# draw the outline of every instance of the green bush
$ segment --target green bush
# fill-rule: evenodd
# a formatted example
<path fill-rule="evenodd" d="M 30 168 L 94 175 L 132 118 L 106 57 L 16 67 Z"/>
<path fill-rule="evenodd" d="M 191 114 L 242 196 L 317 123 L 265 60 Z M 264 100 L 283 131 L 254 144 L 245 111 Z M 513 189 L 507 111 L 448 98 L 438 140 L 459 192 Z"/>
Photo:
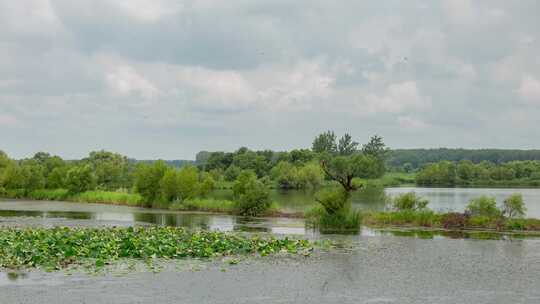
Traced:
<path fill-rule="evenodd" d="M 399 211 L 406 210 L 418 210 L 425 209 L 429 202 L 426 200 L 419 197 L 413 191 L 408 193 L 400 194 L 393 200 L 392 208 Z"/>
<path fill-rule="evenodd" d="M 473 216 L 497 217 L 501 216 L 501 211 L 497 207 L 495 197 L 482 196 L 471 200 L 465 210 Z"/>
<path fill-rule="evenodd" d="M 527 226 L 527 223 L 525 219 L 509 219 L 505 224 L 505 228 L 508 230 L 526 230 Z"/>
<path fill-rule="evenodd" d="M 254 172 L 249 170 L 245 170 L 239 175 L 233 186 L 233 195 L 236 201 L 235 208 L 236 213 L 246 216 L 258 216 L 267 212 L 272 206 L 268 189 L 263 183 L 258 180 Z"/>
<path fill-rule="evenodd" d="M 349 194 L 344 190 L 340 188 L 331 188 L 329 189 L 323 189 L 317 192 L 315 196 L 315 200 L 324 208 L 327 214 L 332 214 L 337 213 L 342 210 L 347 208 L 349 203 Z"/>
<path fill-rule="evenodd" d="M 318 228 L 322 233 L 341 232 L 358 232 L 362 221 L 362 216 L 361 212 L 350 208 L 344 208 L 332 214 L 328 213 L 324 207 L 320 206 L 317 206 L 307 211 L 305 215 L 309 223 Z"/>
<path fill-rule="evenodd" d="M 478 216 L 473 216 L 468 219 L 468 226 L 475 227 L 489 228 L 489 227 L 493 226 L 493 218 L 488 216 L 476 215 Z"/>
<path fill-rule="evenodd" d="M 72 168 L 67 172 L 66 181 L 66 185 L 68 190 L 73 194 L 79 193 L 95 189 L 96 185 L 96 179 L 93 172 L 92 168 L 88 164 L 83 166 L 77 166 Z"/>

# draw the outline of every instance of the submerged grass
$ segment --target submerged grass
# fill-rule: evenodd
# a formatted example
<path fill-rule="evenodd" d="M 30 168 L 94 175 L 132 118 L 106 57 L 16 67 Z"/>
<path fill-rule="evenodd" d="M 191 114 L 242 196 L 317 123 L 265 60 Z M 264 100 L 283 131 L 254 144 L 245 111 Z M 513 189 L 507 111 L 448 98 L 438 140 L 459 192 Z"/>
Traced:
<path fill-rule="evenodd" d="M 157 258 L 170 259 L 189 258 L 207 258 L 219 256 L 259 254 L 263 256 L 280 252 L 286 252 L 291 254 L 308 253 L 312 250 L 312 243 L 306 240 L 298 240 L 267 238 L 263 238 L 256 236 L 249 237 L 219 232 L 201 231 L 194 231 L 172 227 L 130 228 L 62 228 L 1 228 L 0 233 L 0 268 L 42 267 L 48 270 L 61 269 L 73 264 L 86 265 L 90 264 L 97 267 L 101 267 L 121 259 L 139 259 L 148 261 Z"/>

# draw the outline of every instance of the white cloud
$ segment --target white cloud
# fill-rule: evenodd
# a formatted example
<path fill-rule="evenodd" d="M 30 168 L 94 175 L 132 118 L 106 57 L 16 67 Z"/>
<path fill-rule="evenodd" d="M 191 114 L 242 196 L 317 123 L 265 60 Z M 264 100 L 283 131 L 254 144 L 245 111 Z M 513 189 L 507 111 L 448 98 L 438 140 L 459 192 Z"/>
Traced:
<path fill-rule="evenodd" d="M 11 127 L 20 126 L 21 124 L 21 122 L 15 117 L 11 115 L 5 114 L 0 114 L 0 126 L 7 127 Z"/>
<path fill-rule="evenodd" d="M 121 65 L 115 67 L 106 74 L 105 78 L 107 84 L 113 93 L 123 96 L 126 96 L 132 94 L 136 94 L 143 98 L 150 99 L 156 96 L 159 92 L 155 85 L 141 75 L 132 67 L 128 65 Z"/>
<path fill-rule="evenodd" d="M 183 8 L 183 5 L 177 1 L 159 0 L 116 0 L 110 2 L 118 8 L 122 12 L 128 16 L 140 21 L 147 22 L 155 22 L 166 16 L 175 14 Z"/>
<path fill-rule="evenodd" d="M 387 86 L 385 91 L 382 95 L 373 94 L 369 94 L 364 98 L 363 102 L 360 106 L 363 108 L 365 107 L 369 113 L 376 113 L 381 112 L 396 113 L 403 112 L 408 110 L 421 109 L 427 108 L 432 104 L 429 98 L 421 96 L 415 81 L 406 81 L 406 82 L 394 83 Z"/>
<path fill-rule="evenodd" d="M 0 1 L 0 36 L 6 33 L 10 33 L 14 35 L 23 36 L 34 35 L 45 36 L 53 38 L 58 35 L 58 32 L 64 30 L 62 22 L 61 22 L 49 0 L 30 0 L 23 3 L 19 1 Z"/>
<path fill-rule="evenodd" d="M 401 128 L 408 129 L 423 129 L 427 127 L 428 126 L 425 122 L 409 116 L 399 116 L 398 119 L 398 123 Z"/>
<path fill-rule="evenodd" d="M 530 75 L 525 77 L 522 81 L 520 86 L 518 90 L 519 95 L 526 101 L 533 104 L 540 104 L 540 81 Z"/>

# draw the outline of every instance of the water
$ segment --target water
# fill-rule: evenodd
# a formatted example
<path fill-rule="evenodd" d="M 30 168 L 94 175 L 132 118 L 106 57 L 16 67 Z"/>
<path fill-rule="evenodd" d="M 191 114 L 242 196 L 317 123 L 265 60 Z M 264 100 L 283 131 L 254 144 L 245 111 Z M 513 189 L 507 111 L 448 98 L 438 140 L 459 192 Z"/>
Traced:
<path fill-rule="evenodd" d="M 396 188 L 371 188 L 358 191 L 353 193 L 352 198 L 353 206 L 360 209 L 367 210 L 384 210 L 388 197 L 394 197 L 399 194 L 410 192 L 415 192 L 419 195 L 429 200 L 429 207 L 434 210 L 439 211 L 454 211 L 459 212 L 463 211 L 471 199 L 484 195 L 495 197 L 500 205 L 506 198 L 515 193 L 522 194 L 527 210 L 527 217 L 540 218 L 540 189 L 525 189 L 513 188 L 509 189 L 499 188 L 430 188 L 408 187 L 398 187 Z M 316 205 L 314 198 L 314 193 L 310 191 L 272 191 L 271 196 L 274 201 L 278 202 L 281 207 L 287 211 L 292 212 L 297 212 L 304 211 Z M 230 199 L 231 195 L 230 191 L 222 190 L 215 193 L 215 197 Z"/>
<path fill-rule="evenodd" d="M 318 232 L 307 228 L 303 219 L 285 218 L 250 218 L 219 214 L 214 214 L 191 212 L 180 212 L 111 205 L 64 202 L 49 202 L 14 200 L 0 201 L 0 225 L 15 226 L 91 226 L 131 226 L 155 224 L 160 225 L 226 231 L 265 232 L 279 234 L 293 234 L 316 238 L 320 237 Z M 382 210 L 386 207 L 387 195 L 391 197 L 401 193 L 413 191 L 429 200 L 431 209 L 442 211 L 462 211 L 470 199 L 483 195 L 492 195 L 501 203 L 504 199 L 514 193 L 522 193 L 527 207 L 527 216 L 540 218 L 540 189 L 490 189 L 468 188 L 389 188 L 385 189 L 371 189 L 355 192 L 352 197 L 353 205 L 358 208 L 366 210 Z M 306 210 L 316 205 L 313 197 L 314 193 L 307 191 L 272 191 L 272 199 L 278 202 L 283 209 L 290 212 L 297 212 Z M 415 233 L 407 232 L 408 235 L 420 238 L 453 237 L 479 237 L 467 235 L 451 235 L 436 233 Z M 403 234 L 403 232 L 384 232 L 363 228 L 359 235 L 368 236 L 387 234 Z M 230 198 L 230 191 L 217 191 L 214 196 L 220 198 Z"/>

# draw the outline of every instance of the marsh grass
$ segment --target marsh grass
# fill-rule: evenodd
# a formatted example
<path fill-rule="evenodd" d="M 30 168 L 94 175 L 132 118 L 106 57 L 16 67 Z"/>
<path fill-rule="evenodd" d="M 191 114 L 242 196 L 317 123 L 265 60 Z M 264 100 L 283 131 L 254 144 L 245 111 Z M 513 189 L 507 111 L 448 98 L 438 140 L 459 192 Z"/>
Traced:
<path fill-rule="evenodd" d="M 71 199 L 77 202 L 98 203 L 103 203 L 124 205 L 135 206 L 140 206 L 142 203 L 142 197 L 138 194 L 133 194 L 125 192 L 119 192 L 101 191 L 98 190 L 94 191 L 90 191 L 84 192 L 76 195 Z"/>
<path fill-rule="evenodd" d="M 172 210 L 195 211 L 220 212 L 226 213 L 230 213 L 234 212 L 235 208 L 235 203 L 229 200 L 207 199 L 192 199 L 181 202 L 174 203 L 168 208 Z"/>
<path fill-rule="evenodd" d="M 362 215 L 360 211 L 349 208 L 344 208 L 334 213 L 328 213 L 323 206 L 317 206 L 305 212 L 305 217 L 307 218 L 308 224 L 319 229 L 323 233 L 354 233 L 359 231 L 362 220 Z"/>

